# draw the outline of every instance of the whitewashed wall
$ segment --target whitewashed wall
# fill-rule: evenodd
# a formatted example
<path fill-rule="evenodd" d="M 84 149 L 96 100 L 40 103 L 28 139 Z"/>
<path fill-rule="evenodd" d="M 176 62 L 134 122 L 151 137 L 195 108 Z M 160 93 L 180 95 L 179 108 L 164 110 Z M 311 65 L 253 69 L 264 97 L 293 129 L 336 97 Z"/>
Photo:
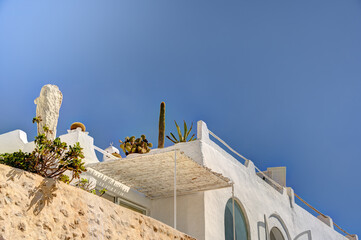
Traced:
<path fill-rule="evenodd" d="M 60 136 L 61 141 L 65 142 L 69 145 L 73 145 L 78 142 L 83 149 L 84 156 L 85 156 L 84 160 L 86 164 L 93 163 L 98 163 L 99 161 L 95 153 L 94 146 L 94 140 L 90 135 L 89 137 L 88 132 L 82 132 L 79 127 L 78 129 L 72 130 L 68 130 L 68 133 Z"/>
<path fill-rule="evenodd" d="M 286 240 L 346 240 L 347 238 L 337 232 L 331 227 L 327 225 L 296 204 L 291 199 L 292 194 L 288 195 L 285 187 L 282 194 L 268 184 L 262 179 L 256 175 L 253 163 L 250 161 L 244 165 L 238 161 L 208 138 L 206 125 L 201 121 L 202 126 L 199 126 L 203 132 L 197 134 L 200 136 L 201 148 L 204 164 L 213 170 L 220 173 L 234 181 L 235 196 L 244 208 L 246 217 L 248 219 L 250 232 L 250 239 L 262 240 L 266 239 L 265 226 L 265 217 L 267 220 L 269 229 L 276 225 L 280 229 Z M 204 192 L 205 214 L 204 218 L 205 224 L 205 240 L 225 239 L 224 228 L 224 214 L 226 203 L 231 196 L 231 189 L 223 189 Z"/>
<path fill-rule="evenodd" d="M 12 153 L 21 150 L 23 151 L 24 147 L 28 142 L 27 138 L 27 134 L 24 131 L 20 130 L 16 130 L 6 133 L 0 135 L 0 154 L 3 153 Z"/>
<path fill-rule="evenodd" d="M 204 213 L 205 209 L 204 202 L 204 193 L 196 193 L 198 194 L 193 194 L 181 196 L 177 196 L 177 230 L 185 233 L 199 240 L 205 239 L 205 230 Z M 173 197 L 162 199 L 152 200 L 152 207 L 150 212 L 150 216 L 160 221 L 165 223 L 170 226 L 174 227 L 174 218 L 173 209 L 174 211 Z"/>

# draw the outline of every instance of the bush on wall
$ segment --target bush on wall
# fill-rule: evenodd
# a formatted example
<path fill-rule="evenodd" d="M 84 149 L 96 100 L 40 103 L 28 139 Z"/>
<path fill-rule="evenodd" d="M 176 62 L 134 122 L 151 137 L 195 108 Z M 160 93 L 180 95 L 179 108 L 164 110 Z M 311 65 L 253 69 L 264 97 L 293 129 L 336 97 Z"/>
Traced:
<path fill-rule="evenodd" d="M 41 175 L 42 176 L 48 178 L 54 178 L 69 183 L 74 179 L 79 179 L 81 173 L 86 171 L 83 160 L 84 156 L 82 150 L 78 142 L 73 146 L 68 146 L 65 142 L 61 142 L 60 138 L 55 138 L 54 140 L 48 139 L 47 135 L 52 132 L 45 125 L 43 134 L 38 133 L 38 136 L 35 137 L 35 149 L 30 153 L 25 153 L 21 151 L 10 153 L 0 154 L 0 163 Z M 39 124 L 41 120 L 41 117 L 37 117 L 33 119 L 33 123 Z M 70 174 L 70 178 L 64 174 L 67 170 Z"/>

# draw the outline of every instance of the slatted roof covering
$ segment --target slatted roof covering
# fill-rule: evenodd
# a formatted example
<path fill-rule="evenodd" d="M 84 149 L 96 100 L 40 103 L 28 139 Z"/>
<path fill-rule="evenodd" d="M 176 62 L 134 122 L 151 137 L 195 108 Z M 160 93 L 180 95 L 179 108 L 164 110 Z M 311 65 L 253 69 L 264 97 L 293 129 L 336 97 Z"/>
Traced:
<path fill-rule="evenodd" d="M 87 165 L 87 166 L 144 194 L 151 199 L 170 197 L 174 195 L 174 151 L 151 154 L 145 154 L 134 157 L 129 157 L 121 159 Z M 230 180 L 220 174 L 216 173 L 194 161 L 183 153 L 177 150 L 177 195 L 182 195 L 194 193 L 207 190 L 231 187 Z"/>

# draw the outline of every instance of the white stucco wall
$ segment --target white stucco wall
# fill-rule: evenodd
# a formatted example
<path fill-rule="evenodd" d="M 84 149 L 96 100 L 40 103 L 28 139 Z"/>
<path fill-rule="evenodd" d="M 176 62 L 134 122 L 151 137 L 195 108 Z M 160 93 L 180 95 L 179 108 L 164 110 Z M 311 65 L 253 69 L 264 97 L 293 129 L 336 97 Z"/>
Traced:
<path fill-rule="evenodd" d="M 273 226 L 277 226 L 283 233 L 286 240 L 308 240 L 312 239 L 321 240 L 346 240 L 347 238 L 340 234 L 304 209 L 291 201 L 286 189 L 281 193 L 275 189 L 255 174 L 254 164 L 249 161 L 247 167 L 238 161 L 222 149 L 208 138 L 203 138 L 201 141 L 201 149 L 205 166 L 228 177 L 233 180 L 234 184 L 235 197 L 238 199 L 244 209 L 246 217 L 249 223 L 250 239 L 254 239 L 261 240 L 266 239 L 265 226 L 265 217 L 267 220 L 269 231 Z M 204 192 L 205 215 L 204 219 L 205 223 L 205 240 L 224 239 L 224 216 L 226 203 L 232 196 L 231 189 L 215 190 Z"/>
<path fill-rule="evenodd" d="M 177 227 L 176 229 L 189 235 L 199 240 L 204 239 L 205 228 L 204 223 L 204 197 L 203 193 L 199 193 L 195 194 L 187 195 L 177 197 Z M 174 201 L 173 197 L 162 199 L 152 200 L 152 205 L 150 213 L 150 216 L 160 221 L 165 223 L 170 226 L 174 227 Z"/>
<path fill-rule="evenodd" d="M 90 136 L 89 136 L 87 132 L 82 132 L 79 127 L 78 129 L 72 130 L 68 130 L 68 133 L 60 136 L 58 137 L 62 140 L 61 141 L 65 142 L 69 145 L 74 145 L 77 141 L 83 149 L 84 156 L 85 156 L 84 160 L 86 164 L 93 163 L 98 163 L 99 161 L 95 153 L 94 146 L 94 139 Z"/>
<path fill-rule="evenodd" d="M 24 131 L 20 130 L 16 130 L 6 133 L 0 135 L 0 154 L 3 153 L 12 153 L 21 150 L 23 150 L 25 145 L 28 143 L 27 136 L 27 135 Z"/>

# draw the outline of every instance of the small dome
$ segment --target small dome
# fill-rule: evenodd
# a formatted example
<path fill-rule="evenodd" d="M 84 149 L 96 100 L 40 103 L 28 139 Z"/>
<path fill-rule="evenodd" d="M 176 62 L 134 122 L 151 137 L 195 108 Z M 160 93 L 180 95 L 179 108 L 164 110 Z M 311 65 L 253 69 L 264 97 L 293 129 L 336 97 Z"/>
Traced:
<path fill-rule="evenodd" d="M 117 158 L 121 158 L 119 150 L 115 147 L 111 145 L 109 147 L 104 150 L 105 151 L 110 154 L 111 154 L 115 157 Z M 113 160 L 115 159 L 111 157 L 104 154 L 103 157 L 103 161 L 106 161 Z"/>
<path fill-rule="evenodd" d="M 80 127 L 84 133 L 86 129 L 85 125 L 79 122 L 75 122 L 71 125 L 70 129 L 73 130 L 74 130 Z"/>
<path fill-rule="evenodd" d="M 111 145 L 110 147 L 109 145 L 109 147 L 105 149 L 105 151 L 112 154 L 113 153 L 118 153 L 119 154 L 120 153 L 118 149 L 115 147 Z"/>

